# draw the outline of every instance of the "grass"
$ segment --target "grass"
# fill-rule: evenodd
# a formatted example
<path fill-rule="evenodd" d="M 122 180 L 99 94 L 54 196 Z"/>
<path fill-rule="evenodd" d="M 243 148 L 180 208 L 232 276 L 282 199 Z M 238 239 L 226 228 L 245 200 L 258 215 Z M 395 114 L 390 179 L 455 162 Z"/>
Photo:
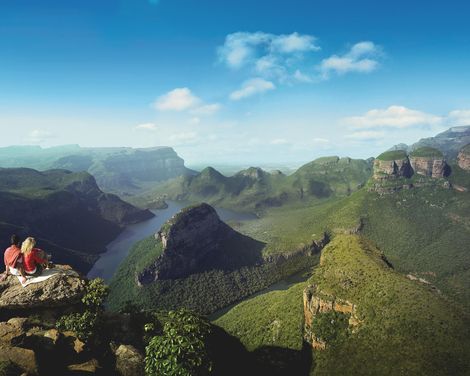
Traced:
<path fill-rule="evenodd" d="M 403 150 L 393 150 L 391 151 L 387 151 L 381 154 L 377 157 L 378 160 L 387 161 L 398 160 L 402 160 L 407 158 L 407 152 Z"/>
<path fill-rule="evenodd" d="M 428 147 L 421 147 L 414 150 L 410 153 L 410 157 L 419 157 L 438 158 L 443 158 L 443 153 L 437 149 L 436 148 Z"/>
<path fill-rule="evenodd" d="M 305 283 L 298 283 L 284 291 L 272 291 L 239 303 L 220 318 L 214 322 L 216 324 L 232 335 L 237 337 L 249 351 L 265 346 L 275 346 L 297 350 L 301 350 L 303 342 L 303 317 L 302 292 L 305 287 Z"/>
<path fill-rule="evenodd" d="M 470 349 L 470 323 L 468 315 L 457 306 L 429 286 L 409 279 L 387 266 L 382 259 L 381 254 L 370 241 L 360 237 L 351 235 L 342 235 L 335 238 L 323 251 L 321 266 L 315 269 L 311 282 L 316 284 L 320 291 L 352 302 L 357 305 L 358 316 L 362 322 L 357 331 L 338 341 L 328 344 L 326 351 L 316 351 L 316 366 L 312 375 L 339 375 L 350 374 L 373 375 L 394 375 L 399 374 L 422 375 L 466 375 L 470 370 L 470 360 L 468 356 Z"/>

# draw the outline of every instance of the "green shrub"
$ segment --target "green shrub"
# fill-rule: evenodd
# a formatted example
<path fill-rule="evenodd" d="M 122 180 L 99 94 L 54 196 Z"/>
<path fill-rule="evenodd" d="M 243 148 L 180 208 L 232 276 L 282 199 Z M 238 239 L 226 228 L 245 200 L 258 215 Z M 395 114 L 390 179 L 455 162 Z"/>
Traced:
<path fill-rule="evenodd" d="M 332 311 L 327 312 L 319 313 L 314 317 L 312 324 L 312 330 L 318 338 L 325 342 L 330 343 L 335 341 L 341 338 L 346 336 L 348 327 L 348 315 L 338 312 Z"/>
<path fill-rule="evenodd" d="M 104 302 L 107 297 L 109 293 L 109 287 L 105 284 L 103 279 L 99 278 L 94 279 L 89 281 L 85 289 L 85 294 L 82 299 L 82 302 L 90 309 L 95 311 L 102 310 Z"/>
<path fill-rule="evenodd" d="M 179 309 L 181 310 L 169 312 L 168 321 L 165 322 L 162 335 L 153 337 L 146 348 L 145 369 L 147 375 L 183 376 L 202 375 L 206 375 L 210 373 L 212 366 L 211 362 L 208 357 L 205 342 L 205 338 L 210 332 L 210 324 L 198 316 L 185 309 Z"/>
<path fill-rule="evenodd" d="M 95 335 L 97 327 L 98 327 L 99 317 L 98 313 L 87 310 L 82 313 L 75 313 L 63 316 L 57 321 L 56 325 L 59 330 L 66 331 L 73 331 L 77 335 L 80 340 L 87 341 Z"/>

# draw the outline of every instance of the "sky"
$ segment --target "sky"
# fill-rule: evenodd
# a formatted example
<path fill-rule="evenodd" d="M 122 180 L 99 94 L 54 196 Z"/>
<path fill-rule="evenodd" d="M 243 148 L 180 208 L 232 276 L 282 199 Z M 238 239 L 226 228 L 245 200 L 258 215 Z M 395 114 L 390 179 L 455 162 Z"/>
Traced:
<path fill-rule="evenodd" d="M 0 8 L 0 146 L 32 144 L 47 147 L 65 144 L 79 144 L 83 146 L 129 146 L 136 147 L 171 146 L 189 163 L 301 163 L 329 154 L 363 158 L 375 156 L 397 143 L 412 143 L 453 126 L 470 124 L 470 4 L 462 0 L 426 1 L 269 0 L 206 1 L 178 0 L 1 0 Z"/>

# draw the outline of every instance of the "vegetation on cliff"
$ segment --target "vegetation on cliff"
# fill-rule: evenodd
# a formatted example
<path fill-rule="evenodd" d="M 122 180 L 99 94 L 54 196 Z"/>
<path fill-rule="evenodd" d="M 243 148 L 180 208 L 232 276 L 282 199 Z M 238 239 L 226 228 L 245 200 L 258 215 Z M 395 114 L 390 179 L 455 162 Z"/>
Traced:
<path fill-rule="evenodd" d="M 319 291 L 353 302 L 357 308 L 357 312 L 360 322 L 356 329 L 347 336 L 340 336 L 327 343 L 326 349 L 316 352 L 316 366 L 313 375 L 333 375 L 356 374 L 371 375 L 400 373 L 418 375 L 467 375 L 470 369 L 468 354 L 470 350 L 469 330 L 470 318 L 459 306 L 450 302 L 431 285 L 410 279 L 390 268 L 384 260 L 382 254 L 365 238 L 341 235 L 337 237 L 324 249 L 320 265 L 315 270 L 310 282 L 315 284 Z"/>

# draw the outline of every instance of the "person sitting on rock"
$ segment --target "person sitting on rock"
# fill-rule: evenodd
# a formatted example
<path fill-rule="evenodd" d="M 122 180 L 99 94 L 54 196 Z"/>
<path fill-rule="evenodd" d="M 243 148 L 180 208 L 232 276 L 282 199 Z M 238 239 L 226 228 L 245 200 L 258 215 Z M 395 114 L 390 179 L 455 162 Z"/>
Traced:
<path fill-rule="evenodd" d="M 25 274 L 29 276 L 40 276 L 44 268 L 48 268 L 49 264 L 48 257 L 45 252 L 38 248 L 35 248 L 36 241 L 33 237 L 29 237 L 22 243 L 21 250 L 23 257 L 23 262 Z"/>
<path fill-rule="evenodd" d="M 9 274 L 14 275 L 20 276 L 23 283 L 26 281 L 24 270 L 23 261 L 23 256 L 21 252 L 20 245 L 20 238 L 15 234 L 11 236 L 10 248 L 9 246 L 5 251 L 4 256 L 4 262 L 6 271 L 2 276 L 2 280 L 6 279 Z"/>

